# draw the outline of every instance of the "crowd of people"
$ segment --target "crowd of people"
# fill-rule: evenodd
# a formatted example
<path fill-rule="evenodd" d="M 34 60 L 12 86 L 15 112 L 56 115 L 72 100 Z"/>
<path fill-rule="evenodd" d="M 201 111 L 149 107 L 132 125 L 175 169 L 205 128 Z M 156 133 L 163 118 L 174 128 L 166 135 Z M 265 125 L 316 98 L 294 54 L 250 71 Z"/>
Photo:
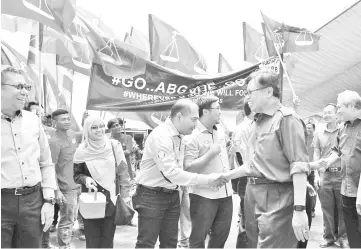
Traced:
<path fill-rule="evenodd" d="M 233 212 L 233 195 L 236 191 L 240 197 L 237 248 L 266 248 L 291 247 L 306 248 L 318 194 L 323 214 L 324 240 L 319 247 L 327 247 L 337 244 L 343 248 L 361 248 L 361 189 L 360 185 L 361 161 L 361 98 L 358 93 L 346 90 L 338 95 L 336 104 L 327 104 L 322 112 L 326 128 L 315 130 L 315 124 L 303 121 L 297 114 L 297 108 L 286 108 L 280 101 L 280 92 L 277 75 L 263 70 L 257 71 L 246 79 L 247 87 L 244 108 L 245 117 L 233 132 L 231 142 L 220 124 L 221 110 L 219 99 L 210 95 L 178 100 L 171 108 L 169 118 L 149 134 L 141 151 L 131 136 L 123 132 L 124 120 L 117 118 L 105 122 L 99 117 L 85 115 L 82 124 L 84 132 L 76 132 L 71 129 L 71 119 L 68 110 L 58 109 L 50 115 L 44 116 L 38 102 L 25 103 L 32 86 L 27 82 L 23 71 L 8 66 L 1 69 L 1 142 L 2 146 L 1 173 L 1 247 L 50 248 L 49 234 L 56 231 L 59 248 L 70 248 L 74 224 L 77 220 L 88 248 L 112 248 L 116 229 L 115 220 L 116 203 L 113 198 L 119 193 L 123 200 L 138 213 L 138 220 L 129 224 L 138 228 L 136 248 L 153 248 L 159 239 L 160 248 L 224 248 L 230 232 Z M 106 199 L 104 215 L 99 219 L 82 217 L 79 208 L 80 195 L 90 189 L 102 193 Z M 135 168 L 133 156 L 139 162 Z"/>

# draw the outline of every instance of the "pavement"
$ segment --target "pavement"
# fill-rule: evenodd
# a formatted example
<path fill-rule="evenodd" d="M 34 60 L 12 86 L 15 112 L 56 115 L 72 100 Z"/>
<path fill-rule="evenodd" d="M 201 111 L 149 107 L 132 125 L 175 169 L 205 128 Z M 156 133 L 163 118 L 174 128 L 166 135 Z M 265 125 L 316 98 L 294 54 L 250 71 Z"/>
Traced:
<path fill-rule="evenodd" d="M 115 233 L 114 240 L 114 248 L 134 248 L 135 246 L 137 235 L 137 227 L 125 226 L 118 226 Z M 307 248 L 318 248 L 322 240 L 323 227 L 322 222 L 322 213 L 320 204 L 318 199 L 315 212 L 315 216 L 313 219 L 311 228 L 310 233 L 310 237 Z M 237 227 L 238 213 L 239 203 L 239 199 L 238 195 L 233 195 L 233 202 L 234 206 L 233 211 L 233 218 L 230 233 L 228 239 L 226 243 L 225 248 L 235 248 L 236 244 L 238 228 Z M 72 240 L 72 247 L 77 248 L 85 248 L 85 241 L 78 240 L 80 233 L 78 229 L 78 224 L 75 222 L 74 229 L 75 234 Z M 52 245 L 57 246 L 56 237 L 56 231 L 51 234 L 51 241 Z M 137 222 L 137 212 L 133 221 Z M 338 248 L 336 245 L 329 248 Z M 156 247 L 159 247 L 159 244 L 157 243 Z"/>

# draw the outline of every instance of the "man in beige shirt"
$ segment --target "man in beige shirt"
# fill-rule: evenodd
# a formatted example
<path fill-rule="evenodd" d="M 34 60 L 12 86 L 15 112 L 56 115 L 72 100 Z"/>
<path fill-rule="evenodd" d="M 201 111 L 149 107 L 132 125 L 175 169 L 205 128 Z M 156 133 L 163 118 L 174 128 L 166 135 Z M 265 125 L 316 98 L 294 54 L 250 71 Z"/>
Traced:
<path fill-rule="evenodd" d="M 17 247 L 36 248 L 41 247 L 42 230 L 46 231 L 52 223 L 54 208 L 54 192 L 56 188 L 55 171 L 51 158 L 48 142 L 40 120 L 35 114 L 22 110 L 31 87 L 27 82 L 23 71 L 8 66 L 1 69 L 1 77 L 1 163 L 1 248 Z"/>
<path fill-rule="evenodd" d="M 132 197 L 134 209 L 138 212 L 138 234 L 136 248 L 153 248 L 159 236 L 160 248 L 176 248 L 178 239 L 178 224 L 180 213 L 180 201 L 179 186 L 189 186 L 208 185 L 216 187 L 227 182 L 220 174 L 200 174 L 187 172 L 183 170 L 184 151 L 184 143 L 182 137 L 191 133 L 195 127 L 198 119 L 198 106 L 188 99 L 181 99 L 175 103 L 171 109 L 170 117 L 165 122 L 154 129 L 147 138 L 145 145 L 144 152 L 140 166 L 140 170 L 136 178 L 138 184 L 135 195 Z"/>
<path fill-rule="evenodd" d="M 296 247 L 297 240 L 308 241 L 309 231 L 307 216 L 305 209 L 307 178 L 309 167 L 307 151 L 305 141 L 304 125 L 301 119 L 290 109 L 284 107 L 280 102 L 280 93 L 278 75 L 267 71 L 257 71 L 247 78 L 247 87 L 246 100 L 255 114 L 250 133 L 248 154 L 249 162 L 245 161 L 243 166 L 225 174 L 231 179 L 243 176 L 249 176 L 246 190 L 245 203 L 246 231 L 250 247 L 265 248 L 289 248 Z"/>
<path fill-rule="evenodd" d="M 193 133 L 189 136 L 185 137 L 185 150 L 184 167 L 186 171 L 200 174 L 223 173 L 228 172 L 230 169 L 227 152 L 225 134 L 223 130 L 219 127 L 221 111 L 218 97 L 209 95 L 199 97 L 196 102 L 199 109 L 199 121 Z M 210 237 L 207 248 L 223 248 L 228 237 L 232 220 L 233 207 L 232 198 L 233 191 L 230 181 L 218 189 L 211 188 L 210 186 L 194 186 L 189 189 L 190 203 L 190 213 L 192 224 L 192 229 L 189 242 L 191 248 L 205 248 L 205 241 L 207 233 L 210 229 Z"/>

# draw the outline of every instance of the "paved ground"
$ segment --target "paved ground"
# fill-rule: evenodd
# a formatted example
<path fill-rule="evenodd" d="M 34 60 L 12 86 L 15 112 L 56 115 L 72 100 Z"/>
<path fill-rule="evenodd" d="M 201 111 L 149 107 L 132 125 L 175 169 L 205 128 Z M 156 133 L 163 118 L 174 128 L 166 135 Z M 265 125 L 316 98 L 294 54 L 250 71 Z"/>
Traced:
<path fill-rule="evenodd" d="M 136 240 L 137 232 L 137 227 L 123 226 L 119 226 L 116 230 L 114 242 L 114 248 L 134 248 Z M 310 235 L 311 237 L 308 244 L 308 248 L 319 248 L 319 244 L 322 240 L 323 227 L 322 224 L 322 214 L 321 207 L 318 201 L 316 208 L 316 215 L 312 223 L 311 231 Z M 239 197 L 236 195 L 233 196 L 234 208 L 233 219 L 230 234 L 225 247 L 228 248 L 235 248 L 237 236 L 237 223 L 238 215 L 237 215 L 239 203 Z M 73 246 L 77 248 L 85 248 L 85 242 L 79 240 L 79 232 L 77 229 L 77 224 L 75 224 L 75 235 L 72 241 Z M 56 240 L 56 232 L 51 234 L 51 241 L 53 245 L 57 245 Z M 137 217 L 134 218 L 137 220 Z"/>

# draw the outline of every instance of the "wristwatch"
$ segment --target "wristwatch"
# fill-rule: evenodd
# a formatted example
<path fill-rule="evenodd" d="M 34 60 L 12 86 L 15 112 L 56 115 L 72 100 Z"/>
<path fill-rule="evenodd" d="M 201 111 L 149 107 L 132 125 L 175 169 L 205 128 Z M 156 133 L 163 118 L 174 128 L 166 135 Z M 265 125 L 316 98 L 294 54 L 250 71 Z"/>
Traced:
<path fill-rule="evenodd" d="M 294 205 L 294 211 L 302 211 L 306 209 L 304 205 Z"/>
<path fill-rule="evenodd" d="M 57 202 L 56 201 L 55 198 L 49 198 L 47 199 L 45 198 L 43 199 L 44 203 L 49 203 L 53 205 Z"/>

